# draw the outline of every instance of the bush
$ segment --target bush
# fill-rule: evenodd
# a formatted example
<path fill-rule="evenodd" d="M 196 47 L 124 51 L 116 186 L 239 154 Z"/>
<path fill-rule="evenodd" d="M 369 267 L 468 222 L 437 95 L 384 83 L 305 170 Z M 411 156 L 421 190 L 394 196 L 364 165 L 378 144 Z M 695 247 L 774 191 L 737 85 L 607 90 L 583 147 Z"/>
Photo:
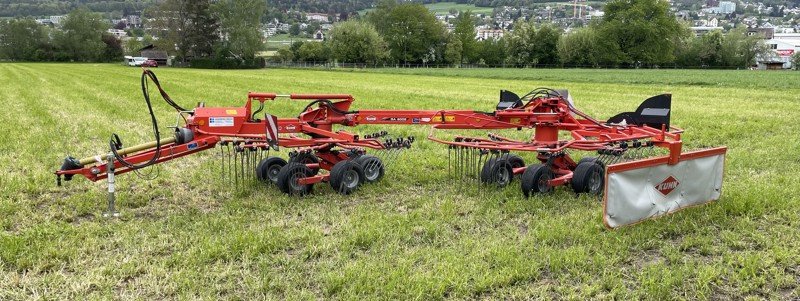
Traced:
<path fill-rule="evenodd" d="M 257 58 L 250 60 L 242 60 L 231 58 L 197 58 L 190 61 L 190 68 L 207 69 L 256 69 L 265 67 L 265 63 L 263 58 Z"/>

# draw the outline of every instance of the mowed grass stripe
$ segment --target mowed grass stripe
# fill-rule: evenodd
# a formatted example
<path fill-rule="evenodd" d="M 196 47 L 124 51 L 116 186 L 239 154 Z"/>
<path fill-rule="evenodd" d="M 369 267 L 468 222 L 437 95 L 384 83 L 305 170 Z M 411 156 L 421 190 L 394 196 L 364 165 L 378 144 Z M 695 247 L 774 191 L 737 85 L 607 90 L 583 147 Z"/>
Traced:
<path fill-rule="evenodd" d="M 145 180 L 130 174 L 118 177 L 121 220 L 108 220 L 98 217 L 104 209 L 104 184 L 78 179 L 56 189 L 51 173 L 67 153 L 82 157 L 106 151 L 111 132 L 119 133 L 129 145 L 152 139 L 146 109 L 140 95 L 138 69 L 113 65 L 49 64 L 0 64 L 1 96 L 15 100 L 4 113 L 16 121 L 0 125 L 0 149 L 10 151 L 0 156 L 3 170 L 0 204 L 0 299 L 44 298 L 143 299 L 183 298 L 224 299 L 335 299 L 592 298 L 689 299 L 784 298 L 798 295 L 799 199 L 792 186 L 799 181 L 797 138 L 784 134 L 798 131 L 792 111 L 799 101 L 796 89 L 784 89 L 771 72 L 669 72 L 592 70 L 549 77 L 545 82 L 527 74 L 533 70 L 499 70 L 505 78 L 482 78 L 481 71 L 465 75 L 459 70 L 443 70 L 444 74 L 409 75 L 307 70 L 228 70 L 156 69 L 157 75 L 173 98 L 187 108 L 202 100 L 209 106 L 240 106 L 249 91 L 292 93 L 352 93 L 357 99 L 353 108 L 428 109 L 447 108 L 493 110 L 499 88 L 521 93 L 540 86 L 569 88 L 581 109 L 601 119 L 635 108 L 644 98 L 663 92 L 673 92 L 673 124 L 685 128 L 686 149 L 724 144 L 730 146 L 723 201 L 613 232 L 602 229 L 599 204 L 592 197 L 576 196 L 565 188 L 542 198 L 522 199 L 517 183 L 504 190 L 484 189 L 447 179 L 447 148 L 423 139 L 430 131 L 423 127 L 386 127 L 392 133 L 417 136 L 416 145 L 398 160 L 380 184 L 366 186 L 352 196 L 340 196 L 321 184 L 311 198 L 288 198 L 272 188 L 254 184 L 238 189 L 219 180 L 216 150 L 162 165 L 157 180 Z M 267 111 L 281 116 L 294 117 L 308 102 L 281 100 L 266 104 Z M 154 105 L 165 134 L 175 115 L 153 91 Z M 719 85 L 693 84 L 699 78 L 706 82 L 723 73 L 742 77 Z M 347 128 L 355 133 L 371 133 L 384 127 Z M 29 123 L 37 129 L 23 131 Z"/>

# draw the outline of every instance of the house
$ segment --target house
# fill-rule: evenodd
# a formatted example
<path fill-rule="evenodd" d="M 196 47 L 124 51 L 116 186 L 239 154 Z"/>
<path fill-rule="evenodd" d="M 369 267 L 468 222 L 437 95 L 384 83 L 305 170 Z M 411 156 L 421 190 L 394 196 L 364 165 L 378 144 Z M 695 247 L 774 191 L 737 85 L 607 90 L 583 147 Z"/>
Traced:
<path fill-rule="evenodd" d="M 785 38 L 779 39 L 769 39 L 764 42 L 772 52 L 768 55 L 757 59 L 759 69 L 789 69 L 793 67 L 791 60 L 792 56 L 800 50 L 800 38 L 792 39 Z"/>
<path fill-rule="evenodd" d="M 140 49 L 139 50 L 141 57 L 145 57 L 149 59 L 155 60 L 160 66 L 164 66 L 168 64 L 168 55 L 166 51 L 157 49 L 154 45 L 150 44 Z"/>
<path fill-rule="evenodd" d="M 60 15 L 58 16 L 50 16 L 50 21 L 51 21 L 53 25 L 59 26 L 63 20 L 64 20 L 66 16 Z"/>
<path fill-rule="evenodd" d="M 128 37 L 127 34 L 127 32 L 123 30 L 111 28 L 112 29 L 107 29 L 107 33 L 114 36 L 118 39 L 123 39 Z"/>
<path fill-rule="evenodd" d="M 710 32 L 715 30 L 719 30 L 721 31 L 724 29 L 721 27 L 699 26 L 693 26 L 695 27 L 690 27 L 690 28 L 695 35 L 696 36 L 702 36 Z"/>
<path fill-rule="evenodd" d="M 482 41 L 490 39 L 496 40 L 503 37 L 504 35 L 504 30 L 500 29 L 481 29 L 477 30 L 476 40 Z"/>
<path fill-rule="evenodd" d="M 127 15 L 129 16 L 125 16 L 126 22 L 127 25 L 131 28 L 141 28 L 142 26 L 142 20 L 140 16 L 138 15 Z"/>
<path fill-rule="evenodd" d="M 747 29 L 747 35 L 750 36 L 760 34 L 766 39 L 773 39 L 774 35 L 774 28 L 772 27 L 751 27 Z"/>
<path fill-rule="evenodd" d="M 314 33 L 313 38 L 316 40 L 320 40 L 320 41 L 324 40 L 325 36 L 322 30 L 318 30 Z"/>
<path fill-rule="evenodd" d="M 309 13 L 307 14 L 306 15 L 306 19 L 309 21 L 317 21 L 321 23 L 327 23 L 329 19 L 328 15 L 327 14 L 313 13 Z"/>

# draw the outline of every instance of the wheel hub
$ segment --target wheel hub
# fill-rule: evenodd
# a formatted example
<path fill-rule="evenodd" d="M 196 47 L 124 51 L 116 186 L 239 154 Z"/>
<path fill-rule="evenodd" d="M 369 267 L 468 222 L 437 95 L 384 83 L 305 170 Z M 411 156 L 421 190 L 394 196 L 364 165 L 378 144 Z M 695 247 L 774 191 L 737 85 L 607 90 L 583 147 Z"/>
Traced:
<path fill-rule="evenodd" d="M 354 170 L 350 170 L 346 171 L 343 178 L 343 184 L 348 188 L 353 189 L 357 187 L 358 185 L 359 178 L 358 173 Z"/>

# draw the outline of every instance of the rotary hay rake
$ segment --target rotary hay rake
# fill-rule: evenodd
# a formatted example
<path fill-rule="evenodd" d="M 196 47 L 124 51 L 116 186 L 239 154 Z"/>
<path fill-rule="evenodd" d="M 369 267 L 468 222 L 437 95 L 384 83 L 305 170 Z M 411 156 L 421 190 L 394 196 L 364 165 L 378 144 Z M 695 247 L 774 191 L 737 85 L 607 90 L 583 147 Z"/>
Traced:
<path fill-rule="evenodd" d="M 428 125 L 432 128 L 428 139 L 448 146 L 448 171 L 457 178 L 473 178 L 484 184 L 505 187 L 518 177 L 522 193 L 527 197 L 549 192 L 559 186 L 570 186 L 574 192 L 602 196 L 604 223 L 610 229 L 670 213 L 686 207 L 714 201 L 720 198 L 725 147 L 721 147 L 682 153 L 681 130 L 670 125 L 671 95 L 663 94 L 646 99 L 636 111 L 619 114 L 605 121 L 597 120 L 576 109 L 567 91 L 539 88 L 521 97 L 509 91 L 501 91 L 499 103 L 493 112 L 466 110 L 350 110 L 354 97 L 344 94 L 302 94 L 248 93 L 248 98 L 243 107 L 207 107 L 202 103 L 190 111 L 175 103 L 163 89 L 153 71 L 143 70 L 141 81 L 143 94 L 150 113 L 156 141 L 125 148 L 116 134 L 112 135 L 109 153 L 80 159 L 67 157 L 56 174 L 58 184 L 79 174 L 92 181 L 108 179 L 108 214 L 114 214 L 114 176 L 213 148 L 218 146 L 224 178 L 237 186 L 251 178 L 274 184 L 284 193 L 298 195 L 311 194 L 314 184 L 326 182 L 338 193 L 350 194 L 363 184 L 380 181 L 387 167 L 397 159 L 402 150 L 410 148 L 414 141 L 413 137 L 390 137 L 386 131 L 361 136 L 342 130 L 334 131 L 334 126 L 354 127 L 360 125 Z M 178 112 L 178 123 L 171 137 L 161 138 L 150 100 L 148 79 L 154 83 L 164 100 Z M 266 113 L 260 118 L 265 102 L 279 99 L 312 100 L 296 118 L 280 118 Z M 437 132 L 451 130 L 500 130 L 504 129 L 533 130 L 531 139 L 518 140 L 491 133 L 486 137 L 457 136 L 450 141 L 436 136 Z M 288 160 L 269 154 L 281 147 L 291 149 Z M 516 153 L 535 152 L 535 163 L 529 165 Z M 573 151 L 597 153 L 575 161 L 571 155 Z M 559 133 L 569 133 L 569 139 L 560 138 Z"/>

